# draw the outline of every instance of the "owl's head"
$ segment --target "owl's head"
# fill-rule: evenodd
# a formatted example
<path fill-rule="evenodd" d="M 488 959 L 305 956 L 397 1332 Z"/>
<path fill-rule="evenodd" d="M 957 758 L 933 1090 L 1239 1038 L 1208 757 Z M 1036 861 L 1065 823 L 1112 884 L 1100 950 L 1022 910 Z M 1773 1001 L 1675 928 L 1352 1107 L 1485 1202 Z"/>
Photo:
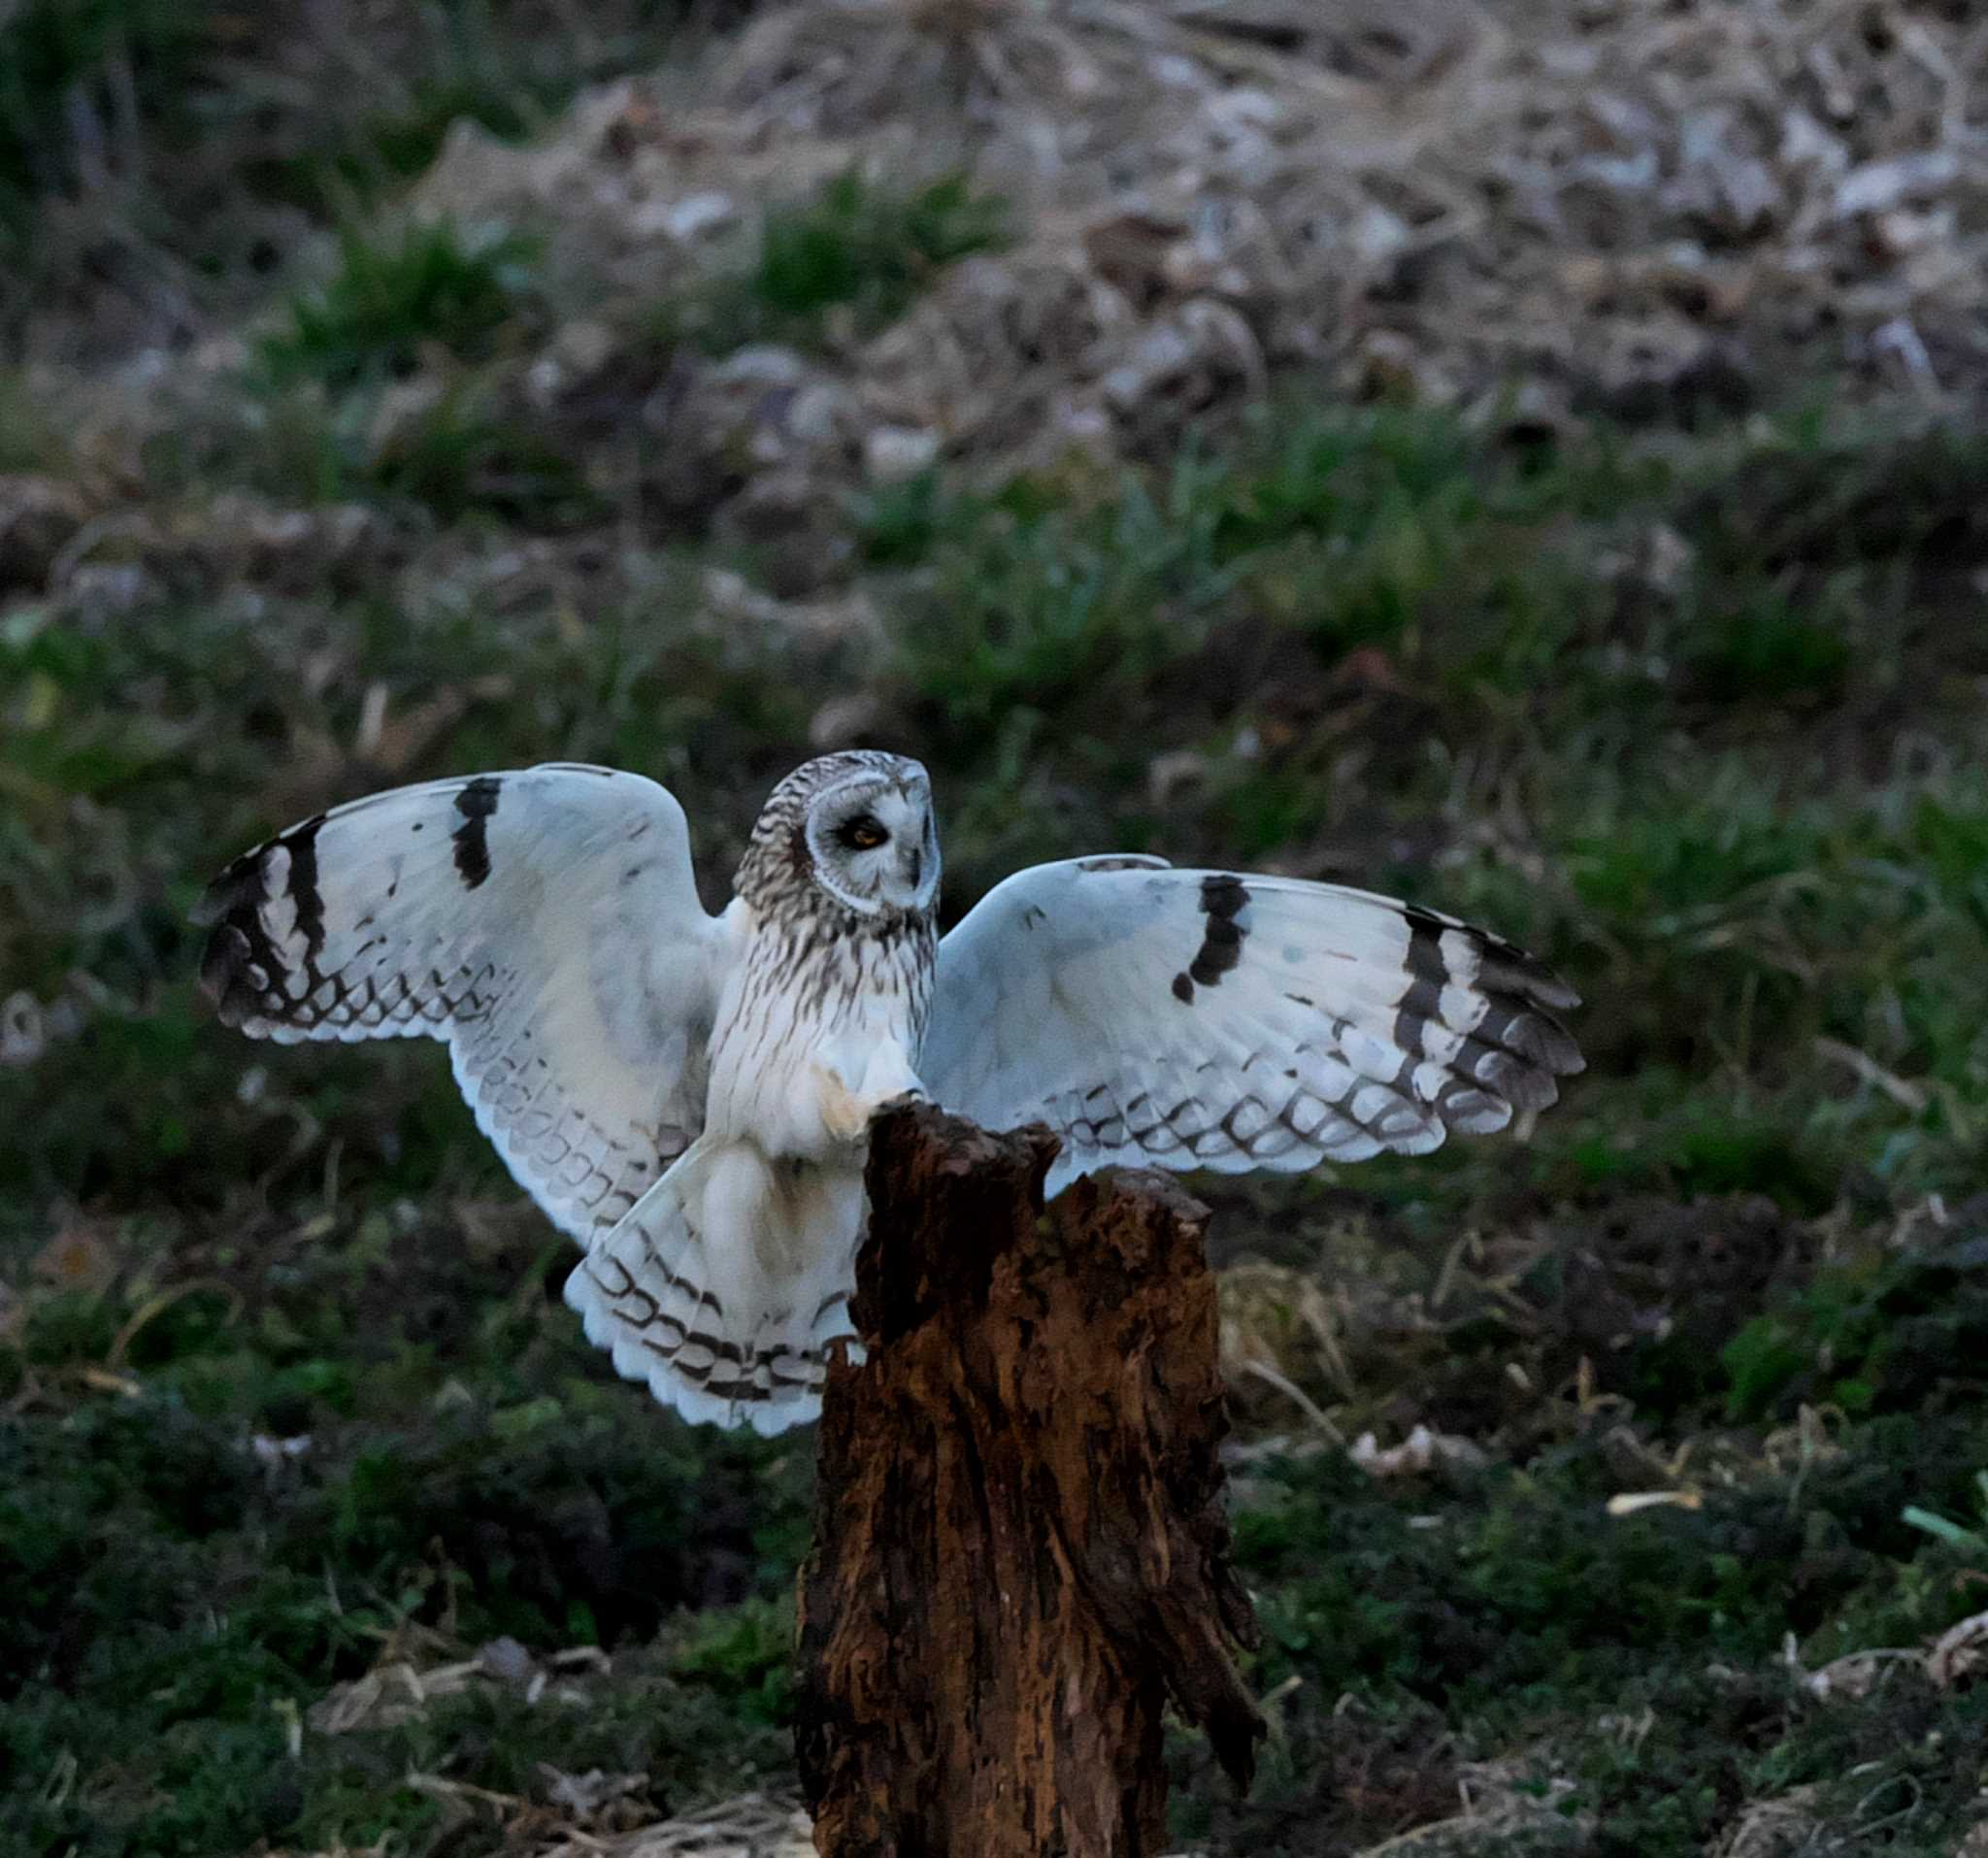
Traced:
<path fill-rule="evenodd" d="M 856 749 L 809 761 L 780 782 L 769 798 L 739 877 L 742 893 L 781 875 L 789 884 L 798 876 L 860 917 L 882 918 L 927 913 L 936 908 L 942 865 L 928 773 L 918 761 L 878 751 Z"/>

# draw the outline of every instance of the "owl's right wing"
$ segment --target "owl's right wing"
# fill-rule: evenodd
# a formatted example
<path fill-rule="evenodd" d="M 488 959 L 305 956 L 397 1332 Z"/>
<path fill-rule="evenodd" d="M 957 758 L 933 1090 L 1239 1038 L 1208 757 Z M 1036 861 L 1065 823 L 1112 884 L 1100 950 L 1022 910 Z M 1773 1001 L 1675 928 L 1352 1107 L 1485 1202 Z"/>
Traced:
<path fill-rule="evenodd" d="M 447 1042 L 461 1091 L 513 1174 L 557 1225 L 583 1244 L 611 1227 L 702 1130 L 706 1049 L 727 950 L 723 928 L 698 902 L 683 809 L 664 787 L 634 774 L 572 763 L 388 790 L 302 822 L 234 861 L 211 886 L 195 918 L 213 925 L 200 975 L 223 1020 L 253 1037 L 284 1042 L 424 1036 Z"/>

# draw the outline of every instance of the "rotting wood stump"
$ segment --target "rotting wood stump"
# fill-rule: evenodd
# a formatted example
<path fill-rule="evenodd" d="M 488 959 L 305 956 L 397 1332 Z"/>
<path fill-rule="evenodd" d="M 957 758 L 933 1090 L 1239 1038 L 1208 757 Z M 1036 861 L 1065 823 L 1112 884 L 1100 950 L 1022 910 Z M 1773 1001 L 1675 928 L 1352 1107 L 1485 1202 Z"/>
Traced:
<path fill-rule="evenodd" d="M 924 1105 L 884 1114 L 872 1129 L 869 1233 L 858 1262 L 853 1315 L 868 1360 L 832 1364 L 819 1432 L 814 1549 L 801 1576 L 797 1753 L 822 1858 L 1150 1858 L 1164 1838 L 1163 1707 L 1205 1728 L 1230 1777 L 1246 1789 L 1264 1723 L 1231 1660 L 1231 1642 L 1254 1643 L 1255 1620 L 1231 1565 L 1217 1446 L 1226 1430 L 1214 1285 L 1202 1247 L 1207 1212 L 1168 1178 L 1143 1171 L 1078 1180 L 1044 1213 L 1041 1185 L 1058 1144 L 1044 1128 L 999 1137 Z"/>

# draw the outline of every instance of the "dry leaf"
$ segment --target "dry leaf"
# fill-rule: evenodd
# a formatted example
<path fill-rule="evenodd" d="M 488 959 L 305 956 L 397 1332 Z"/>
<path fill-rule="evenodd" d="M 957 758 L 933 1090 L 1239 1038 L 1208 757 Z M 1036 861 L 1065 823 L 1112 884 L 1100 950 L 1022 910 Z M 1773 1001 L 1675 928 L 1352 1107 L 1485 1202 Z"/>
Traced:
<path fill-rule="evenodd" d="M 1988 1610 L 1963 1619 L 1940 1636 L 1926 1654 L 1926 1669 L 1934 1682 L 1943 1688 L 1952 1688 L 1974 1680 L 1988 1670 Z"/>
<path fill-rule="evenodd" d="M 1373 1476 L 1379 1478 L 1425 1474 L 1442 1465 L 1474 1470 L 1490 1462 L 1488 1454 L 1472 1441 L 1458 1436 L 1432 1432 L 1427 1426 L 1418 1424 L 1406 1441 L 1392 1447 L 1380 1448 L 1373 1432 L 1362 1434 L 1347 1451 L 1352 1462 Z"/>

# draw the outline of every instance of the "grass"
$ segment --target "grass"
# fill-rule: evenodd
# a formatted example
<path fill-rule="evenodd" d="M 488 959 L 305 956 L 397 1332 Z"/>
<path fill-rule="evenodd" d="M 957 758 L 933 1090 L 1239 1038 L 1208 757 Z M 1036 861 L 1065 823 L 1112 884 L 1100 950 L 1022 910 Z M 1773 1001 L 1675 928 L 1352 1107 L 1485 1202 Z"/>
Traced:
<path fill-rule="evenodd" d="M 414 373 L 424 348 L 434 346 L 463 362 L 487 357 L 493 338 L 525 307 L 535 248 L 531 242 L 499 226 L 460 230 L 449 220 L 405 225 L 391 243 L 348 227 L 340 239 L 340 265 L 323 285 L 292 299 L 285 323 L 260 342 L 259 360 L 274 385 L 308 378 L 339 391 Z"/>
<path fill-rule="evenodd" d="M 204 315 L 238 313 L 259 303 L 305 228 L 334 229 L 387 199 L 431 163 L 452 124 L 464 120 L 504 141 L 521 140 L 547 122 L 582 85 L 657 62 L 702 36 L 732 12 L 724 0 L 611 0 L 579 13 L 559 0 L 389 0 L 359 15 L 285 0 L 253 10 L 158 0 L 28 0 L 0 17 L 0 250 L 12 267 L 0 283 L 0 359 L 21 343 L 91 359 L 109 338 L 77 306 L 98 294 L 116 307 L 114 328 L 133 316 L 170 336 Z"/>
<path fill-rule="evenodd" d="M 809 1451 L 679 1428 L 587 1348 L 557 1297 L 562 1248 L 512 1190 L 428 1048 L 278 1049 L 225 1038 L 197 1000 L 187 908 L 215 865 L 268 828 L 385 781 L 552 757 L 612 760 L 666 778 L 687 806 L 713 902 L 765 788 L 804 754 L 824 690 L 869 698 L 875 735 L 934 768 L 955 914 L 1014 864 L 1112 846 L 1366 882 L 1497 923 L 1569 975 L 1591 1069 L 1531 1134 L 1270 1188 L 1215 1182 L 1217 1256 L 1278 1258 L 1340 1312 L 1343 1373 L 1292 1370 L 1336 1425 L 1396 1439 L 1418 1421 L 1481 1443 L 1484 1467 L 1372 1481 L 1332 1448 L 1257 1454 L 1237 1470 L 1237 1544 L 1267 1630 L 1250 1676 L 1279 1720 L 1255 1800 L 1228 1801 L 1196 1742 L 1175 1747 L 1181 1844 L 1324 1858 L 1453 1811 L 1462 1764 L 1540 1808 L 1522 1834 L 1540 1850 L 1695 1854 L 1765 1801 L 1797 1799 L 1818 1835 L 1905 1855 L 1951 1852 L 1976 1812 L 1984 1696 L 1893 1660 L 1865 1695 L 1819 1697 L 1802 1674 L 1860 1649 L 1914 1647 L 1980 1605 L 1988 1276 L 1978 1191 L 1988 1091 L 1988 798 L 1975 754 L 1988 454 L 1978 436 L 1794 417 L 1735 430 L 1517 447 L 1431 412 L 1280 404 L 1163 472 L 1046 474 L 989 488 L 933 475 L 853 501 L 831 554 L 886 614 L 883 647 L 710 616 L 697 581 L 710 549 L 644 544 L 587 504 L 586 455 L 522 417 L 490 370 L 535 315 L 525 254 L 442 231 L 348 247 L 342 271 L 276 326 L 259 449 L 169 433 L 151 469 L 162 546 L 111 536 L 90 558 L 128 589 L 107 622 L 102 581 L 22 586 L 0 615 L 0 992 L 32 998 L 39 1048 L 0 1080 L 0 1846 L 100 1858 L 271 1848 L 498 1852 L 518 1816 L 463 1790 L 547 1807 L 560 1774 L 624 1776 L 642 1812 L 688 1808 L 783 1771 L 788 1583 L 804 1544 Z M 323 1713 L 376 1670 L 447 1668 L 509 1638 L 563 1689 L 536 1706 L 500 1667 L 411 1712 Z M 276 548 L 250 543 L 219 492 L 369 500 L 361 545 L 314 515 Z M 346 450 L 426 344 L 448 388 L 376 448 Z M 1661 1486 L 1697 1501 L 1611 1516 L 1609 1497 Z M 844 279 L 781 314 L 866 302 Z M 1245 1436 L 1294 1416 L 1242 1396 Z"/>
<path fill-rule="evenodd" d="M 967 884 L 976 890 L 1045 825 L 1062 850 L 1113 827 L 1079 811 L 1067 828 L 1029 810 L 1029 795 L 1136 776 L 1089 719 L 1104 711 L 1143 746 L 1191 751 L 1201 774 L 1183 820 L 1133 804 L 1114 829 L 1139 843 L 1209 857 L 1291 855 L 1490 916 L 1585 980 L 1590 1078 L 1511 1165 L 1551 1190 L 1761 1191 L 1810 1214 L 1844 1192 L 1849 1155 L 1897 1192 L 1965 1192 L 1976 1166 L 1984 999 L 1971 983 L 1983 924 L 1977 846 L 1988 804 L 1942 697 L 1939 601 L 1958 598 L 1945 568 L 1880 542 L 1868 560 L 1787 568 L 1780 512 L 1790 481 L 1878 480 L 1901 460 L 1894 441 L 1833 439 L 1815 452 L 1788 434 L 1627 470 L 1580 448 L 1551 460 L 1500 456 L 1439 419 L 1384 414 L 1299 417 L 1258 451 L 1075 507 L 1020 486 L 990 502 L 902 490 L 867 516 L 872 556 L 922 568 L 898 676 L 974 808 L 1018 824 Z M 1750 541 L 1715 531 L 1673 588 L 1639 583 L 1623 543 L 1750 494 L 1776 512 L 1774 530 Z M 1956 467 L 1943 500 L 1957 522 L 1988 473 L 1988 455 L 1931 439 Z M 1924 667 L 1917 766 L 1906 779 L 1892 739 L 1912 665 Z M 1440 1158 L 1374 1171 L 1424 1198 L 1480 1164 Z M 1803 621 L 1744 631 L 1735 619 L 1770 574 Z M 1005 733 L 1029 745 L 994 791 L 984 743 Z M 1893 588 L 1902 614 L 1883 629 L 1851 581 Z M 1814 553 L 1845 551 L 1836 511 L 1815 510 Z M 1457 814 L 1504 817 L 1489 841 L 1457 837 Z M 1416 821 L 1414 856 L 1390 852 L 1388 821 Z M 1779 665 L 1772 697 L 1753 674 Z"/>
<path fill-rule="evenodd" d="M 806 1453 L 778 1457 L 718 1436 L 629 1428 L 613 1384 L 550 1316 L 544 1287 L 563 1261 L 531 1225 L 500 1212 L 494 1225 L 430 1227 L 405 1199 L 273 1227 L 262 1221 L 73 1229 L 51 1254 L 5 1377 L 8 1394 L 60 1424 L 10 1422 L 1 1433 L 0 1574 L 15 1604 L 0 1636 L 0 1667 L 17 1675 L 0 1748 L 25 1791 L 0 1804 L 0 1828 L 31 1849 L 211 1852 L 243 1849 L 258 1838 L 435 1838 L 446 1816 L 434 1799 L 405 1793 L 401 1776 L 436 1768 L 459 1784 L 543 1792 L 536 1765 L 650 1775 L 658 1811 L 784 1760 L 766 1666 L 768 1605 L 783 1596 L 805 1533 Z M 700 1609 L 698 1630 L 635 1657 L 575 1707 L 534 1712 L 519 1690 L 479 1691 L 409 1723 L 311 1739 L 301 1767 L 286 1757 L 288 1726 L 330 1689 L 396 1654 L 509 1634 L 536 1648 L 646 1642 L 685 1607 Z M 455 1274 L 468 1262 L 513 1287 L 494 1304 L 454 1295 Z M 39 1787 L 97 1747 L 105 1709 L 124 1725 L 116 1750 L 85 1761 L 73 1787 Z M 162 1289 L 149 1260 L 189 1262 L 198 1272 Z"/>
<path fill-rule="evenodd" d="M 1988 1527 L 1971 1528 L 1938 1512 L 1927 1510 L 1915 1505 L 1907 1508 L 1902 1519 L 1976 1561 L 1988 1554 Z M 1973 1507 L 1983 1525 L 1988 1525 L 1988 1470 L 1976 1473 Z"/>
<path fill-rule="evenodd" d="M 810 198 L 767 211 L 748 260 L 669 299 L 653 315 L 656 332 L 668 342 L 687 341 L 719 355 L 751 342 L 777 342 L 806 348 L 870 337 L 898 317 L 944 268 L 977 251 L 996 249 L 1006 241 L 1007 210 L 999 199 L 975 192 L 962 175 L 944 175 L 913 188 L 874 181 L 852 168 L 825 182 Z"/>
<path fill-rule="evenodd" d="M 658 59 L 721 8 L 639 0 L 589 9 L 584 17 L 533 0 L 434 0 L 395 10 L 389 34 L 369 33 L 356 43 L 369 83 L 348 108 L 316 120 L 301 115 L 247 169 L 258 190 L 334 219 L 386 199 L 433 162 L 454 123 L 467 122 L 504 143 L 521 142 L 552 120 L 580 86 Z"/>
<path fill-rule="evenodd" d="M 281 502 L 330 505 L 364 502 L 432 520 L 569 528 L 602 513 L 579 456 L 520 408 L 512 362 L 547 321 L 533 240 L 496 224 L 465 228 L 444 220 L 407 223 L 383 237 L 348 227 L 340 237 L 338 265 L 321 282 L 291 293 L 255 343 L 244 379 L 248 392 L 196 411 L 183 425 L 156 435 L 146 466 L 151 483 L 166 495 L 195 494 L 228 481 Z"/>
<path fill-rule="evenodd" d="M 1784 1637 L 1810 1670 L 1856 1643 L 1894 1642 L 1936 1632 L 1968 1612 L 1979 1557 L 1947 1550 L 1909 1556 L 1898 1510 L 1926 1479 L 1951 1491 L 1963 1476 L 1947 1455 L 1981 1448 L 1979 1414 L 1971 1423 L 1894 1421 L 1853 1452 L 1801 1477 L 1764 1468 L 1689 1509 L 1671 1507 L 1606 1521 L 1601 1508 L 1619 1478 L 1598 1438 L 1571 1442 L 1522 1474 L 1505 1469 L 1390 1493 L 1331 1457 L 1273 1468 L 1239 1524 L 1239 1553 L 1257 1582 L 1267 1642 L 1254 1676 L 1268 1689 L 1297 1680 L 1274 1755 L 1280 1782 L 1321 1819 L 1347 1812 L 1325 1779 L 1344 1757 L 1335 1740 L 1371 1746 L 1392 1727 L 1431 1718 L 1470 1725 L 1463 1753 L 1521 1745 L 1535 1785 L 1555 1781 L 1556 1811 L 1593 1825 L 1579 1849 L 1613 1853 L 1695 1851 L 1733 1820 L 1737 1805 L 1818 1783 L 1817 1821 L 1848 1829 L 1882 1797 L 1897 1810 L 1873 1849 L 1941 1852 L 1973 1816 L 1977 1767 L 1941 1751 L 1979 1743 L 1985 1704 L 1979 1693 L 1944 1694 L 1904 1668 L 1885 1681 L 1880 1706 L 1864 1711 L 1815 1698 L 1782 1657 Z M 1179 1830 L 1265 1852 L 1330 1848 L 1266 1833 L 1265 1815 L 1214 1805 Z"/>
<path fill-rule="evenodd" d="M 90 155 L 81 144 L 91 131 L 128 157 L 134 142 L 163 116 L 180 116 L 190 101 L 197 65 L 211 44 L 199 8 L 190 10 L 160 0 L 25 0 L 0 20 L 0 224 L 17 235 L 38 193 L 74 186 Z"/>
<path fill-rule="evenodd" d="M 947 175 L 914 189 L 901 191 L 871 183 L 853 169 L 828 182 L 811 203 L 770 212 L 762 228 L 757 262 L 749 277 L 753 295 L 777 317 L 805 320 L 836 306 L 849 306 L 860 320 L 880 324 L 894 318 L 934 272 L 972 253 L 998 246 L 1004 239 L 1005 210 L 998 200 L 974 194 L 963 176 Z"/>
<path fill-rule="evenodd" d="M 154 436 L 148 477 L 168 495 L 232 481 L 282 502 L 370 501 L 450 524 L 474 518 L 499 526 L 569 530 L 653 499 L 671 458 L 626 472 L 627 448 L 644 448 L 641 423 L 617 415 L 604 435 L 598 413 L 570 415 L 535 394 L 516 364 L 538 348 L 556 319 L 536 238 L 494 224 L 464 227 L 447 219 L 406 222 L 384 235 L 349 222 L 339 235 L 336 265 L 318 282 L 291 291 L 255 340 L 246 378 L 251 394 L 190 410 L 182 424 Z M 685 284 L 650 317 L 667 349 L 684 342 L 724 353 L 755 340 L 811 346 L 867 335 L 898 315 L 945 264 L 998 240 L 1002 209 L 950 177 L 909 190 L 869 183 L 853 171 L 830 182 L 812 201 L 769 214 L 751 263 Z M 679 471 L 672 527 L 718 496 L 737 464 L 714 456 L 708 471 Z M 671 432 L 661 446 L 673 457 L 689 449 Z M 667 360 L 629 360 L 632 378 Z"/>

